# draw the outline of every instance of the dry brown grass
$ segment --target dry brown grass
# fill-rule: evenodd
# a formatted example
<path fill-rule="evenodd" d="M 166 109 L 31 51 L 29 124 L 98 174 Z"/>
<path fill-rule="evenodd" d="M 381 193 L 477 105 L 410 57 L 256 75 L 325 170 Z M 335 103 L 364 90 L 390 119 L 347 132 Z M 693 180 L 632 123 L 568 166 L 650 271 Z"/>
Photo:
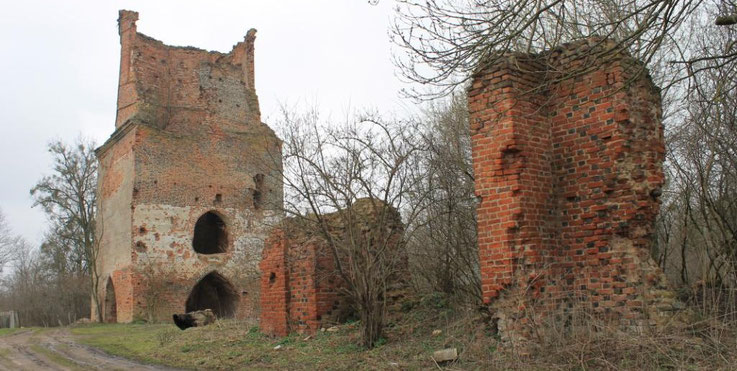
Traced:
<path fill-rule="evenodd" d="M 487 324 L 488 312 L 471 307 L 448 303 L 444 297 L 436 295 L 415 301 L 391 317 L 385 336 L 376 348 L 368 350 L 359 346 L 360 336 L 358 323 L 343 324 L 337 333 L 322 332 L 310 337 L 293 335 L 286 338 L 272 338 L 259 333 L 255 327 L 237 321 L 224 321 L 211 326 L 183 331 L 174 330 L 172 325 L 93 325 L 74 330 L 85 343 L 103 348 L 109 352 L 153 362 L 188 368 L 205 369 L 371 369 L 417 370 L 423 369 L 474 370 L 570 370 L 603 369 L 607 370 L 674 369 L 737 369 L 737 323 L 718 316 L 708 317 L 686 326 L 674 326 L 660 332 L 651 331 L 638 334 L 622 331 L 589 317 L 581 316 L 575 327 L 565 327 L 552 321 L 537 326 L 539 338 L 519 348 L 503 343 Z M 458 348 L 459 359 L 452 363 L 436 365 L 432 358 L 433 351 L 451 347 Z M 441 330 L 442 334 L 433 336 L 433 330 Z M 281 344 L 279 351 L 273 348 Z"/>
<path fill-rule="evenodd" d="M 709 321 L 687 327 L 671 328 L 660 332 L 648 331 L 637 333 L 617 329 L 613 327 L 594 324 L 588 327 L 581 327 L 564 332 L 548 331 L 541 341 L 529 344 L 530 357 L 521 357 L 512 352 L 501 352 L 507 356 L 502 358 L 521 368 L 526 368 L 532 365 L 550 369 L 728 369 L 737 365 L 734 324 L 722 323 L 718 321 Z"/>
<path fill-rule="evenodd" d="M 442 341 L 435 342 L 436 347 L 458 347 L 460 356 L 457 362 L 444 366 L 450 369 L 493 369 L 506 370 L 553 369 L 557 370 L 588 369 L 624 370 L 639 369 L 737 369 L 737 322 L 734 315 L 719 314 L 715 311 L 699 311 L 689 308 L 690 318 L 705 318 L 688 324 L 676 322 L 659 330 L 645 328 L 640 333 L 630 330 L 626 331 L 586 313 L 579 313 L 572 327 L 552 320 L 536 325 L 536 337 L 527 342 L 515 345 L 501 341 L 483 321 L 488 315 L 479 310 L 459 307 L 445 309 L 424 305 L 422 309 L 412 311 L 414 316 L 425 317 L 420 320 L 408 318 L 390 332 L 396 334 L 398 329 L 404 327 L 404 337 L 395 340 L 404 344 L 428 340 L 427 334 L 435 327 L 443 330 Z"/>

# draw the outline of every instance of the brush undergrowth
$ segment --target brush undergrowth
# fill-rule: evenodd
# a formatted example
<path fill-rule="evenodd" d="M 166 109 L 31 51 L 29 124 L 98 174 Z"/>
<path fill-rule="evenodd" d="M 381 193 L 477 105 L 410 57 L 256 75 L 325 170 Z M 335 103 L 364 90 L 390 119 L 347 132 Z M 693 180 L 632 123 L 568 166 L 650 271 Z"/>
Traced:
<path fill-rule="evenodd" d="M 311 336 L 294 334 L 284 338 L 272 338 L 261 333 L 251 324 L 230 320 L 219 321 L 213 325 L 181 331 L 172 325 L 87 325 L 71 329 L 80 341 L 110 353 L 144 361 L 191 369 L 409 369 L 464 369 L 474 370 L 505 369 L 729 369 L 737 366 L 737 324 L 718 319 L 704 320 L 681 329 L 658 333 L 632 334 L 597 325 L 562 330 L 552 325 L 538 331 L 545 336 L 522 352 L 502 343 L 483 321 L 485 317 L 481 311 L 448 303 L 444 298 L 434 295 L 407 306 L 390 320 L 384 337 L 379 346 L 369 349 L 360 348 L 360 334 L 357 322 L 341 325 L 338 332 L 320 332 Z M 448 347 L 458 348 L 459 360 L 448 364 L 436 364 L 431 357 L 434 351 Z M 441 330 L 441 335 L 433 335 L 433 330 Z"/>

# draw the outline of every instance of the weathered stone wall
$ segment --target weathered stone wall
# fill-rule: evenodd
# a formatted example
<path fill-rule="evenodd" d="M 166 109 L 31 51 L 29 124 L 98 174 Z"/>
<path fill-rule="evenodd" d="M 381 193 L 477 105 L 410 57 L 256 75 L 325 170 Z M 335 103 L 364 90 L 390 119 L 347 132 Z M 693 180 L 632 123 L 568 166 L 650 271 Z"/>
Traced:
<path fill-rule="evenodd" d="M 552 314 L 562 320 L 575 309 L 583 309 L 633 328 L 652 323 L 668 308 L 670 297 L 662 273 L 648 254 L 659 204 L 658 197 L 663 181 L 664 142 L 659 92 L 637 62 L 623 53 L 615 54 L 604 63 L 595 64 L 576 76 L 563 78 L 568 71 L 581 71 L 587 53 L 613 49 L 614 43 L 597 39 L 588 39 L 537 55 L 510 55 L 501 62 L 477 72 L 469 89 L 469 104 L 476 192 L 481 201 L 478 210 L 478 234 L 484 301 L 490 304 L 502 331 L 515 332 Z"/>
<path fill-rule="evenodd" d="M 253 48 L 255 30 L 249 31 L 244 40 L 236 45 L 230 53 L 209 52 L 191 47 L 168 46 L 136 31 L 137 12 L 121 11 L 119 21 L 121 41 L 121 63 L 116 131 L 97 152 L 100 161 L 98 238 L 101 242 L 100 269 L 102 280 L 100 287 L 103 298 L 108 276 L 112 279 L 116 300 L 117 322 L 127 322 L 147 315 L 155 307 L 155 317 L 163 319 L 185 311 L 190 293 L 199 281 L 213 272 L 227 281 L 228 290 L 237 292 L 235 316 L 256 318 L 258 314 L 259 277 L 258 264 L 267 230 L 281 219 L 282 192 L 281 177 L 281 142 L 270 128 L 262 123 L 254 83 Z M 215 214 L 219 224 L 213 228 L 223 231 L 222 251 L 200 254 L 192 248 L 195 226 L 206 213 Z M 152 289 L 161 294 L 152 297 Z"/>

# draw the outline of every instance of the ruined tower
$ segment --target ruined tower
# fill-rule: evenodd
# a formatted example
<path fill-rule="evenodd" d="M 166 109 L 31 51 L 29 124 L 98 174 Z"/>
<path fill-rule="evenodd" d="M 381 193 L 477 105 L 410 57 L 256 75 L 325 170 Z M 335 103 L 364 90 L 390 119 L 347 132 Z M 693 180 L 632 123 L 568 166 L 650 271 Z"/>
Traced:
<path fill-rule="evenodd" d="M 211 308 L 221 317 L 255 317 L 258 306 L 259 273 L 258 266 L 264 239 L 269 227 L 279 220 L 282 202 L 281 165 L 281 142 L 270 128 L 261 122 L 254 80 L 254 29 L 228 53 L 210 52 L 190 47 L 171 47 L 136 31 L 137 12 L 122 10 L 118 18 L 121 50 L 117 111 L 114 134 L 96 151 L 99 161 L 97 237 L 100 252 L 98 258 L 100 314 L 93 303 L 93 318 L 100 316 L 108 322 L 128 322 L 138 318 L 169 318 L 172 313 Z"/>
<path fill-rule="evenodd" d="M 491 307 L 503 335 L 525 334 L 524 328 L 544 320 L 571 323 L 575 314 L 582 312 L 614 321 L 630 329 L 658 322 L 674 306 L 662 272 L 649 255 L 663 180 L 664 144 L 660 93 L 640 63 L 619 49 L 614 41 L 590 38 L 556 48 L 540 54 L 509 55 L 477 72 L 468 93 L 476 194 L 480 200 L 477 212 L 478 232 L 483 298 Z M 603 60 L 591 62 L 592 55 L 607 55 Z"/>

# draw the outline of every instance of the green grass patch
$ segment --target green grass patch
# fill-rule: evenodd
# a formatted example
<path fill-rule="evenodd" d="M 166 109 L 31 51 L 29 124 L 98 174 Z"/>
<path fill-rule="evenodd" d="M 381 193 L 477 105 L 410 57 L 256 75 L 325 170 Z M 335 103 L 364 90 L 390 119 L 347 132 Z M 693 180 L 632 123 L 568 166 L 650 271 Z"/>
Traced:
<path fill-rule="evenodd" d="M 448 309 L 440 310 L 433 305 L 428 312 L 418 313 L 418 308 L 391 321 L 384 336 L 373 350 L 360 346 L 360 323 L 352 322 L 339 326 L 339 332 L 319 332 L 311 336 L 295 334 L 281 338 L 268 336 L 260 332 L 258 328 L 243 322 L 231 320 L 219 321 L 212 325 L 200 328 L 192 328 L 182 331 L 171 325 L 121 324 L 93 324 L 72 328 L 72 332 L 82 343 L 99 348 L 108 353 L 149 363 L 155 363 L 190 369 L 279 369 L 301 370 L 386 369 L 399 367 L 403 369 L 423 369 L 435 367 L 431 357 L 433 351 L 462 342 L 430 336 L 437 323 L 450 321 Z M 468 341 L 470 333 L 466 327 L 455 332 Z"/>
<path fill-rule="evenodd" d="M 416 345 L 411 346 L 405 341 L 401 346 L 389 340 L 381 347 L 368 351 L 359 345 L 358 324 L 344 325 L 338 333 L 320 332 L 311 336 L 294 334 L 283 338 L 273 338 L 260 333 L 257 328 L 234 321 L 220 321 L 213 325 L 181 331 L 170 325 L 152 325 L 116 324 L 92 325 L 74 328 L 72 332 L 82 343 L 99 348 L 109 353 L 146 362 L 164 364 L 175 367 L 201 369 L 343 369 L 388 368 L 393 360 L 401 362 L 406 358 L 421 360 L 415 363 L 415 368 L 431 366 L 428 352 Z M 165 342 L 158 341 L 165 337 Z"/>
<path fill-rule="evenodd" d="M 38 353 L 46 357 L 51 362 L 63 367 L 73 370 L 79 370 L 84 369 L 72 361 L 61 354 L 52 350 L 37 344 L 32 344 L 31 348 L 34 352 Z"/>
<path fill-rule="evenodd" d="M 0 348 L 0 366 L 3 366 L 8 369 L 12 369 L 14 368 L 14 364 L 10 361 L 9 357 L 10 353 L 10 350 L 6 348 Z"/>
<path fill-rule="evenodd" d="M 160 360 L 152 356 L 151 351 L 160 347 L 160 340 L 161 334 L 176 327 L 172 325 L 121 324 L 96 324 L 76 327 L 71 329 L 72 334 L 77 336 L 78 342 L 98 348 L 110 354 L 138 360 L 149 363 L 161 363 Z"/>
<path fill-rule="evenodd" d="M 71 330 L 83 343 L 97 347 L 109 353 L 148 362 L 190 369 L 246 369 L 251 370 L 270 369 L 313 370 L 438 369 L 431 357 L 434 351 L 447 348 L 456 348 L 460 357 L 457 361 L 440 366 L 453 369 L 484 370 L 522 370 L 602 368 L 641 369 L 728 369 L 736 363 L 734 326 L 725 327 L 722 338 L 701 340 L 676 334 L 665 334 L 656 336 L 586 332 L 581 335 L 561 333 L 550 336 L 547 342 L 530 348 L 530 354 L 518 353 L 516 348 L 502 345 L 500 338 L 485 323 L 477 308 L 454 307 L 441 297 L 433 296 L 389 319 L 384 336 L 372 350 L 360 346 L 360 323 L 341 324 L 337 332 L 319 332 L 311 336 L 294 334 L 283 338 L 265 336 L 255 327 L 239 321 L 219 321 L 209 326 L 181 331 L 172 325 L 119 324 L 93 325 L 78 327 Z M 432 335 L 434 330 L 441 330 L 440 334 Z"/>
<path fill-rule="evenodd" d="M 26 331 L 30 329 L 26 328 L 0 328 L 0 337 L 3 336 L 11 335 L 20 331 Z"/>

